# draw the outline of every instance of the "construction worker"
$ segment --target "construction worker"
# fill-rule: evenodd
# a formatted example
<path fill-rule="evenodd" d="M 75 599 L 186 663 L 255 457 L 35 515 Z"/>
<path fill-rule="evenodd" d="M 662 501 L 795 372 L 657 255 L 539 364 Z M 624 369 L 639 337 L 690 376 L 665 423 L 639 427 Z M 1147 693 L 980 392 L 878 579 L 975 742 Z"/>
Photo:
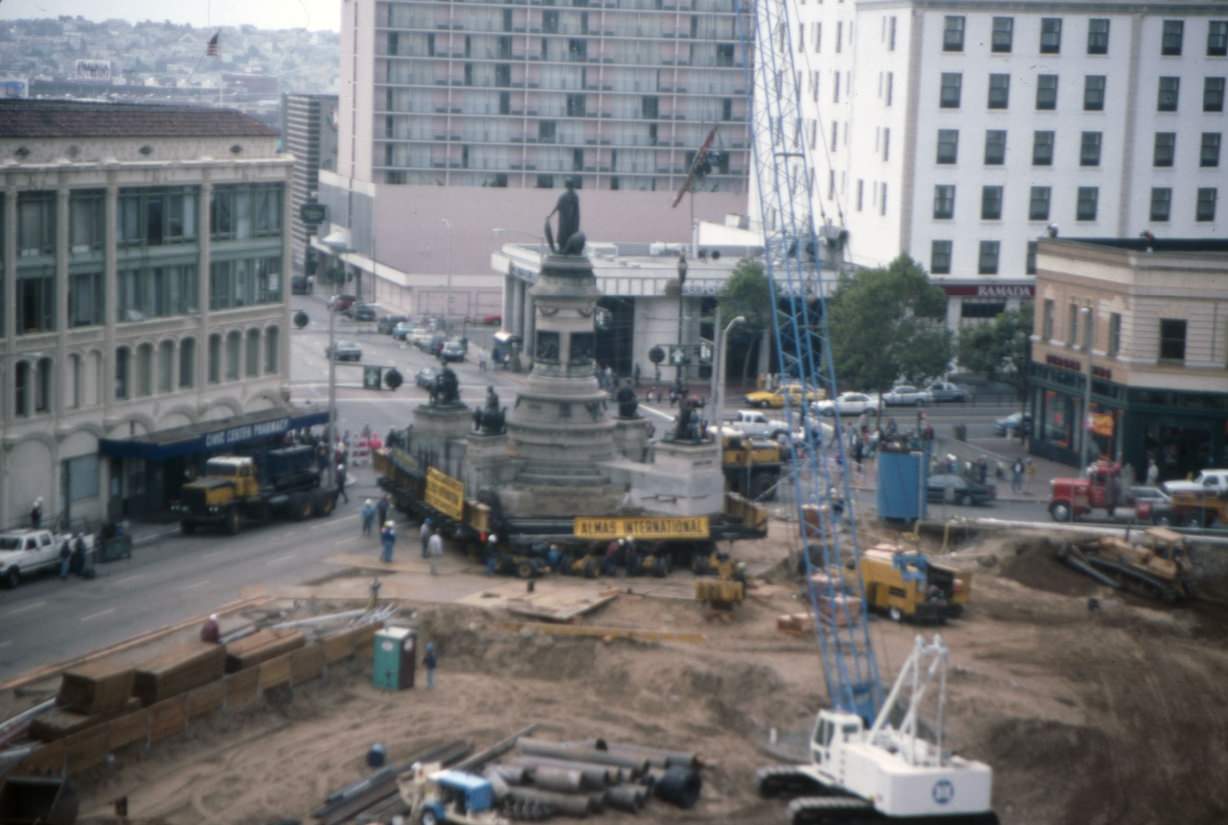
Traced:
<path fill-rule="evenodd" d="M 70 568 L 71 550 L 69 541 L 64 541 L 61 545 L 59 556 L 60 562 L 59 577 L 63 580 L 68 578 Z"/>
<path fill-rule="evenodd" d="M 361 510 L 362 536 L 370 536 L 373 529 L 375 514 L 375 506 L 370 498 L 364 500 Z"/>
<path fill-rule="evenodd" d="M 42 497 L 37 497 L 32 506 L 30 513 L 31 529 L 41 529 L 43 500 Z"/>
<path fill-rule="evenodd" d="M 348 505 L 349 500 L 345 490 L 347 479 L 346 469 L 344 461 L 337 465 L 336 471 L 338 490 L 338 495 L 344 499 Z"/>
<path fill-rule="evenodd" d="M 200 637 L 201 641 L 216 644 L 220 644 L 220 630 L 218 614 L 214 613 L 209 616 L 207 620 L 201 628 Z"/>
<path fill-rule="evenodd" d="M 437 654 L 433 642 L 427 642 L 423 662 L 426 671 L 427 689 L 433 689 L 435 685 L 435 673 L 437 665 Z"/>
<path fill-rule="evenodd" d="M 390 520 L 387 520 L 381 532 L 381 542 L 382 546 L 381 561 L 387 564 L 393 562 L 393 555 L 396 536 L 394 523 Z"/>
<path fill-rule="evenodd" d="M 437 566 L 437 561 L 443 554 L 443 541 L 439 530 L 435 529 L 428 540 L 428 551 L 430 575 L 434 576 L 438 575 Z"/>
<path fill-rule="evenodd" d="M 380 499 L 376 506 L 377 523 L 382 524 L 388 520 L 388 514 L 390 507 L 390 500 L 388 495 L 384 494 Z"/>
<path fill-rule="evenodd" d="M 432 534 L 431 525 L 431 518 L 424 519 L 420 529 L 420 534 L 421 554 L 423 559 L 428 558 L 428 546 L 429 540 Z"/>

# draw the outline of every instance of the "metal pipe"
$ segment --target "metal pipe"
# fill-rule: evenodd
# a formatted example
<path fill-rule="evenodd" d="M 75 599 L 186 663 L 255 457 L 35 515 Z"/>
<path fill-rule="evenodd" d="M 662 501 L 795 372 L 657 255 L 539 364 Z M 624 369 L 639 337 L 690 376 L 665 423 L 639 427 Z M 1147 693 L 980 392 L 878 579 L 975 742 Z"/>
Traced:
<path fill-rule="evenodd" d="M 647 798 L 647 792 L 642 786 L 618 785 L 605 790 L 605 802 L 610 808 L 626 812 L 634 813 L 639 811 L 645 803 Z"/>
<path fill-rule="evenodd" d="M 650 765 L 647 759 L 618 755 L 603 751 L 570 744 L 523 738 L 518 742 L 520 750 L 528 754 L 567 759 L 577 759 L 588 762 L 618 766 L 631 770 L 633 776 L 637 776 L 647 770 Z"/>
<path fill-rule="evenodd" d="M 582 740 L 571 743 L 633 758 L 646 758 L 655 765 L 661 767 L 679 766 L 694 769 L 700 767 L 701 761 L 697 754 L 631 743 L 609 742 L 600 739 Z"/>
<path fill-rule="evenodd" d="M 563 792 L 576 792 L 585 787 L 582 771 L 550 767 L 539 767 L 531 770 L 529 776 L 533 785 L 548 790 Z"/>
<path fill-rule="evenodd" d="M 522 765 L 529 768 L 544 767 L 549 767 L 579 770 L 590 784 L 599 784 L 603 786 L 618 783 L 630 777 L 630 771 L 620 767 L 572 760 L 531 755 L 519 755 L 507 761 L 509 764 Z"/>
<path fill-rule="evenodd" d="M 600 803 L 596 803 L 591 795 L 577 795 L 560 793 L 523 787 L 508 787 L 508 798 L 517 801 L 542 803 L 560 814 L 577 817 L 585 817 L 600 809 Z"/>
<path fill-rule="evenodd" d="M 527 736 L 537 729 L 539 723 L 533 723 L 523 728 L 516 733 L 484 750 L 478 752 L 453 767 L 458 771 L 480 772 L 481 768 L 509 751 Z"/>

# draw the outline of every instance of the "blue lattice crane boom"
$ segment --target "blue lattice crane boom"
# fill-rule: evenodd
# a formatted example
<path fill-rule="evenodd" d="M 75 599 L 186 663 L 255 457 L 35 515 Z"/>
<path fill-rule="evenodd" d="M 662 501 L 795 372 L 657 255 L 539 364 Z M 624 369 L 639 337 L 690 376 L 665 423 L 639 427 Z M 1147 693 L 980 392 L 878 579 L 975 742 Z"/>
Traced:
<path fill-rule="evenodd" d="M 749 111 L 755 191 L 763 233 L 765 274 L 771 284 L 775 343 L 781 362 L 782 380 L 802 384 L 802 392 L 783 395 L 803 399 L 796 408 L 785 401 L 789 431 L 803 434 L 790 448 L 791 477 L 811 610 L 831 708 L 817 713 L 808 764 L 770 766 L 759 771 L 758 784 L 763 796 L 798 795 L 789 805 L 793 824 L 922 819 L 931 825 L 997 825 L 991 806 L 992 772 L 988 765 L 948 753 L 944 745 L 945 684 L 948 650 L 939 636 L 927 643 L 918 637 L 889 694 L 885 693 L 871 639 L 859 559 L 855 502 L 846 472 L 833 481 L 832 457 L 845 469 L 843 429 L 837 408 L 833 437 L 823 440 L 809 401 L 819 389 L 833 399 L 838 396 L 826 308 L 827 287 L 822 276 L 823 244 L 814 218 L 811 168 L 804 139 L 800 79 L 794 60 L 790 0 L 735 0 L 742 52 L 750 90 Z M 841 489 L 844 530 L 837 529 L 835 488 Z M 849 586 L 844 575 L 848 567 L 855 571 Z"/>

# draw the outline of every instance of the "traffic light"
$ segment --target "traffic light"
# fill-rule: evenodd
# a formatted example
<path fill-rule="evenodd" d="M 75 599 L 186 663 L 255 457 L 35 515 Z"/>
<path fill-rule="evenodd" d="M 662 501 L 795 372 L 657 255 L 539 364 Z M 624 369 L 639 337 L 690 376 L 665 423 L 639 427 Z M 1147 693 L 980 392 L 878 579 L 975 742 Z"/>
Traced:
<path fill-rule="evenodd" d="M 398 389 L 403 384 L 403 378 L 400 372 L 395 368 L 388 368 L 383 377 L 384 384 L 390 389 L 394 391 Z"/>

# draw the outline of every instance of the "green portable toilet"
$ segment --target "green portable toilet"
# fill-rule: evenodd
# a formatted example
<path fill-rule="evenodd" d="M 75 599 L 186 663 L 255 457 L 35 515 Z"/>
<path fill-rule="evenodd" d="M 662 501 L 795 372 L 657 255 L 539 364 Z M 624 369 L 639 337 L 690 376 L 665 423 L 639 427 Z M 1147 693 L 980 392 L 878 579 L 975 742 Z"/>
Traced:
<path fill-rule="evenodd" d="M 416 662 L 416 633 L 412 629 L 400 627 L 387 627 L 377 632 L 374 637 L 373 674 L 373 684 L 377 689 L 390 690 L 400 690 L 413 687 Z"/>

